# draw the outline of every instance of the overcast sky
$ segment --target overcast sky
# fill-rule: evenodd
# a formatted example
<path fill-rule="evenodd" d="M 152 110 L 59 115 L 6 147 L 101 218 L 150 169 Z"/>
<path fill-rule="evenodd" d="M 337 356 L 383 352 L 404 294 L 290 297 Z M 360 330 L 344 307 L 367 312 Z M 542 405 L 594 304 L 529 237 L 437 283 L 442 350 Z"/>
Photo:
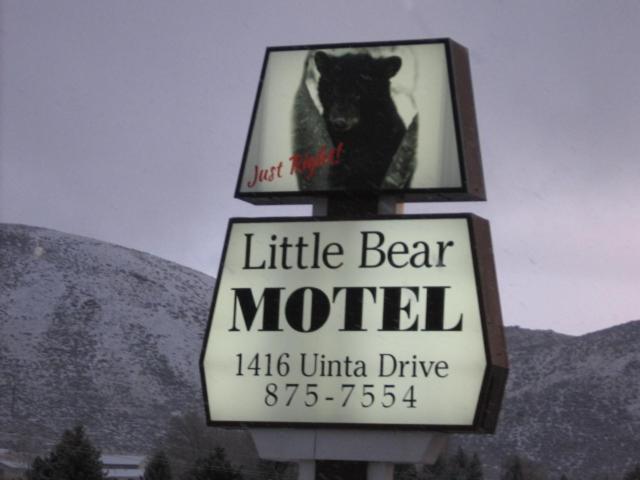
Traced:
<path fill-rule="evenodd" d="M 640 26 L 640 1 L 586 1 L 335 1 L 89 1 L 85 0 L 45 1 L 3 0 L 0 5 L 1 24 L 0 91 L 0 222 L 30 224 L 87 236 L 145 251 L 215 276 L 229 216 L 308 215 L 311 207 L 256 207 L 232 198 L 266 46 L 451 37 L 469 49 L 488 198 L 487 202 L 409 205 L 407 212 L 475 212 L 491 221 L 504 319 L 506 324 L 578 334 L 640 318 Z"/>

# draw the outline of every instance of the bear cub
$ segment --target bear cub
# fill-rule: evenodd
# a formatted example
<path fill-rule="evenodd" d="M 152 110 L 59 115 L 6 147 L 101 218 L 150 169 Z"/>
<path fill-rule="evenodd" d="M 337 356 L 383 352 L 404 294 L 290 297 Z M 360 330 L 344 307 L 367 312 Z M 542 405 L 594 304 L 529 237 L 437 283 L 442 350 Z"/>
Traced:
<path fill-rule="evenodd" d="M 388 169 L 404 137 L 406 129 L 393 101 L 390 90 L 390 79 L 401 69 L 402 61 L 400 57 L 374 58 L 368 54 L 348 54 L 338 57 L 319 51 L 314 54 L 315 63 L 320 75 L 318 86 L 319 98 L 323 108 L 323 115 L 327 130 L 334 146 L 344 144 L 344 151 L 338 164 L 332 166 L 329 175 L 329 184 L 331 188 L 351 190 L 380 190 Z"/>

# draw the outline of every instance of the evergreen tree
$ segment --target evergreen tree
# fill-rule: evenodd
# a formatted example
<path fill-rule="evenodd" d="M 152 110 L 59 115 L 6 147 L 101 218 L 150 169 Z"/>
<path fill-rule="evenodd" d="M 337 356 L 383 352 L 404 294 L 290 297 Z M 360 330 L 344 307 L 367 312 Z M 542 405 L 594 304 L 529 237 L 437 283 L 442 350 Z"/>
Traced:
<path fill-rule="evenodd" d="M 186 475 L 184 479 L 195 480 L 243 480 L 240 470 L 233 467 L 227 459 L 223 448 L 217 447 L 214 452 L 197 460 L 194 466 Z"/>
<path fill-rule="evenodd" d="M 468 467 L 467 476 L 467 480 L 483 480 L 483 469 L 482 464 L 479 457 L 477 453 L 474 453 Z"/>
<path fill-rule="evenodd" d="M 263 478 L 271 480 L 281 480 L 289 478 L 297 478 L 294 474 L 294 468 L 290 468 L 294 465 L 291 463 L 268 460 L 260 460 L 258 464 L 258 478 Z"/>
<path fill-rule="evenodd" d="M 197 460 L 209 456 L 217 446 L 227 447 L 228 451 L 233 451 L 235 459 L 250 468 L 257 469 L 259 460 L 256 454 L 249 434 L 241 434 L 207 426 L 205 419 L 202 412 L 191 411 L 181 415 L 171 417 L 165 434 L 157 447 L 165 452 L 170 462 L 172 477 L 179 479 L 186 478 L 185 474 L 192 469 Z"/>
<path fill-rule="evenodd" d="M 30 468 L 26 472 L 26 476 L 27 480 L 47 480 L 52 478 L 52 471 L 50 463 L 47 458 L 44 459 L 38 456 L 34 460 Z"/>
<path fill-rule="evenodd" d="M 394 467 L 394 480 L 417 480 L 417 472 L 415 466 L 410 464 L 396 464 Z"/>
<path fill-rule="evenodd" d="M 519 456 L 515 455 L 507 459 L 507 460 L 503 466 L 503 468 L 501 476 L 501 480 L 524 480 L 524 477 L 522 461 Z"/>
<path fill-rule="evenodd" d="M 168 455 L 172 474 L 175 478 L 189 478 L 184 475 L 192 469 L 198 459 L 205 457 L 221 442 L 216 438 L 217 429 L 213 429 L 207 426 L 202 414 L 193 410 L 182 415 L 174 416 L 170 418 L 166 434 L 158 447 Z"/>
<path fill-rule="evenodd" d="M 448 463 L 447 472 L 446 478 L 450 480 L 467 480 L 469 461 L 468 457 L 466 453 L 462 447 L 458 447 L 458 449 L 454 455 L 450 459 Z"/>
<path fill-rule="evenodd" d="M 440 455 L 434 464 L 425 466 L 422 471 L 421 480 L 483 480 L 483 470 L 482 463 L 477 453 L 470 458 L 463 448 L 459 447 L 456 452 L 451 456 L 447 457 Z"/>
<path fill-rule="evenodd" d="M 503 464 L 501 478 L 501 480 L 545 480 L 548 476 L 542 465 L 527 458 L 521 458 L 518 454 L 507 458 L 507 459 Z"/>
<path fill-rule="evenodd" d="M 73 429 L 65 431 L 60 441 L 45 459 L 37 457 L 26 474 L 29 480 L 107 480 L 103 470 L 103 465 L 100 459 L 100 451 L 93 446 L 87 437 L 82 426 L 77 426 Z"/>
<path fill-rule="evenodd" d="M 444 480 L 446 472 L 447 464 L 446 458 L 442 455 L 439 455 L 435 463 L 431 465 L 425 465 L 423 468 L 423 474 L 422 476 L 424 480 Z"/>
<path fill-rule="evenodd" d="M 146 467 L 144 473 L 143 480 L 171 480 L 172 478 L 170 465 L 166 454 L 162 451 L 157 451 L 152 457 Z"/>
<path fill-rule="evenodd" d="M 624 474 L 623 480 L 640 480 L 640 463 L 638 463 Z"/>

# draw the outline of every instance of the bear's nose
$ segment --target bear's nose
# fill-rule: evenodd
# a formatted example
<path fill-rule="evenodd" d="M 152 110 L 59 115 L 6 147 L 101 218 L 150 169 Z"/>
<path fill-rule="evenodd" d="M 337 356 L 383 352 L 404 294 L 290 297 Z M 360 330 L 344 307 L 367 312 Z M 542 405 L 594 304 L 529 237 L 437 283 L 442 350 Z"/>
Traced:
<path fill-rule="evenodd" d="M 343 131 L 347 130 L 349 127 L 349 123 L 345 117 L 332 117 L 331 119 L 331 123 L 332 125 L 336 130 Z"/>

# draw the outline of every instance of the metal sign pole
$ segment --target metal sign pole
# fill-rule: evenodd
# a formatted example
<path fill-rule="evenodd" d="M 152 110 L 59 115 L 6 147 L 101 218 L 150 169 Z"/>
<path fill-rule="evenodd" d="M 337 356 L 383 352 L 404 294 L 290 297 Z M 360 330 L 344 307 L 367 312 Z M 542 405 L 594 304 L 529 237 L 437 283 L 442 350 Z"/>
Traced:
<path fill-rule="evenodd" d="M 298 466 L 298 480 L 393 480 L 394 463 L 433 464 L 446 447 L 448 439 L 447 434 L 432 432 L 330 430 L 299 429 L 253 428 L 251 433 L 260 457 L 264 459 L 296 462 Z M 403 204 L 397 202 L 396 197 L 354 197 L 342 199 L 317 199 L 313 205 L 313 216 L 336 219 L 402 213 Z"/>
<path fill-rule="evenodd" d="M 359 215 L 372 215 L 383 213 L 380 207 L 382 203 L 376 196 L 364 199 L 351 198 L 345 201 L 329 198 L 313 203 L 313 217 L 325 216 L 329 218 L 341 218 Z M 370 462 L 360 465 L 359 471 L 354 471 L 353 466 L 349 469 L 343 462 L 335 461 L 328 461 L 324 463 L 325 469 L 332 470 L 335 474 L 336 480 L 356 477 L 363 480 L 393 480 L 394 464 L 389 462 Z M 385 204 L 384 213 L 397 213 L 395 199 L 389 199 Z M 316 469 L 314 464 L 314 475 L 313 480 L 323 480 L 322 469 Z M 350 441 L 358 443 L 358 437 L 354 436 Z"/>
<path fill-rule="evenodd" d="M 432 464 L 445 449 L 448 441 L 448 434 L 435 432 L 376 430 L 281 428 L 251 428 L 251 432 L 258 454 L 263 459 L 299 463 L 298 480 L 343 480 L 391 480 L 393 476 L 393 467 L 394 463 L 419 464 Z"/>
<path fill-rule="evenodd" d="M 403 205 L 399 203 L 392 197 L 381 199 L 376 196 L 366 198 L 353 197 L 346 200 L 331 198 L 316 201 L 313 205 L 313 216 L 324 216 L 337 219 L 354 216 L 371 215 L 397 213 L 402 213 Z M 352 465 L 350 469 L 341 461 L 329 461 L 325 463 L 325 468 L 333 471 L 336 479 L 353 479 L 357 476 L 363 480 L 393 480 L 394 464 L 390 462 L 369 462 L 362 464 L 355 472 Z M 308 479 L 320 480 L 327 477 L 314 466 L 313 476 Z M 354 443 L 358 442 L 360 437 L 357 433 L 349 440 Z M 307 479 L 299 475 L 299 480 Z"/>

